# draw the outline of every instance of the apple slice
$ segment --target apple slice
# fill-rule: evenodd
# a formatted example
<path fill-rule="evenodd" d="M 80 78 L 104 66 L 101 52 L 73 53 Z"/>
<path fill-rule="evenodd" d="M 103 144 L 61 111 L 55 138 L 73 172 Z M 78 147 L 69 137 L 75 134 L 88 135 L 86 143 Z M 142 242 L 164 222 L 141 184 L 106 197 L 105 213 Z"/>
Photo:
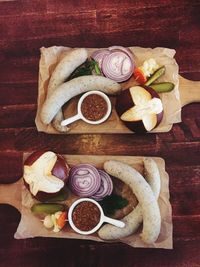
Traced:
<path fill-rule="evenodd" d="M 54 153 L 50 151 L 37 151 L 30 155 L 26 160 L 24 164 L 24 174 L 23 176 L 25 185 L 29 190 L 32 195 L 37 199 L 41 201 L 45 201 L 52 197 L 57 196 L 63 189 L 67 180 L 69 172 L 69 168 L 64 160 L 61 156 Z"/>
<path fill-rule="evenodd" d="M 35 197 L 39 190 L 47 193 L 54 193 L 60 191 L 64 186 L 64 182 L 58 178 L 54 176 L 51 172 L 57 160 L 57 157 L 55 153 L 49 151 L 45 153 L 41 156 L 30 166 L 25 165 L 24 168 L 24 180 L 29 184 L 30 188 L 30 191 Z"/>
<path fill-rule="evenodd" d="M 135 132 L 145 132 L 150 131 L 156 127 L 160 122 L 162 118 L 163 114 L 163 106 L 161 101 L 157 93 L 153 90 L 151 88 L 139 86 L 135 86 L 128 89 L 124 90 L 118 98 L 117 97 L 116 108 L 117 112 L 121 119 L 127 126 L 129 128 Z"/>
<path fill-rule="evenodd" d="M 143 117 L 142 121 L 144 125 L 144 127 L 145 127 L 147 131 L 151 131 L 154 127 L 155 129 L 155 127 L 157 123 L 157 116 L 154 112 L 154 114 L 147 114 Z"/>

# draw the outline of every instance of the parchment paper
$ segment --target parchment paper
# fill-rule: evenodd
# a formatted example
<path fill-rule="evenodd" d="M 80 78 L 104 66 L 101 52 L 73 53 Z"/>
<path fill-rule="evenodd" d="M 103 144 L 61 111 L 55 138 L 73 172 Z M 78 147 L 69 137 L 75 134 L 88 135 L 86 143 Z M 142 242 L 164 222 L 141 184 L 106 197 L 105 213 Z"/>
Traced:
<path fill-rule="evenodd" d="M 159 82 L 166 81 L 171 82 L 175 84 L 175 89 L 168 93 L 164 93 L 160 94 L 164 108 L 164 116 L 161 123 L 151 132 L 165 132 L 170 130 L 173 124 L 181 121 L 181 105 L 179 91 L 179 80 L 178 73 L 179 71 L 178 66 L 174 58 L 175 50 L 171 49 L 158 47 L 153 49 L 152 48 L 130 47 L 135 56 L 135 60 L 136 66 L 140 66 L 146 59 L 155 58 L 160 66 L 165 65 L 166 67 L 166 73 L 160 78 Z M 38 104 L 37 113 L 35 121 L 38 131 L 49 133 L 55 133 L 60 134 L 50 125 L 44 125 L 40 119 L 40 111 L 48 93 L 48 83 L 52 73 L 58 63 L 65 53 L 67 51 L 73 48 L 57 46 L 47 48 L 41 47 L 41 56 L 39 66 L 39 76 L 38 99 Z M 132 133 L 122 122 L 119 118 L 114 108 L 115 102 L 115 97 L 111 97 L 113 105 L 112 113 L 110 117 L 106 122 L 99 125 L 90 125 L 80 120 L 70 125 L 71 130 L 67 133 Z M 68 103 L 64 110 L 65 117 L 69 117 L 76 114 L 77 104 L 79 96 Z M 123 89 L 135 85 L 134 79 L 130 79 L 129 81 L 122 84 Z M 97 49 L 92 48 L 88 48 L 89 55 Z"/>
<path fill-rule="evenodd" d="M 121 239 L 119 240 L 115 240 L 115 242 L 120 241 L 129 245 L 133 247 L 156 248 L 172 249 L 173 245 L 172 236 L 172 211 L 171 206 L 169 200 L 169 177 L 165 170 L 165 161 L 161 158 L 153 158 L 158 165 L 161 178 L 161 190 L 160 195 L 158 201 L 160 209 L 162 222 L 161 227 L 161 231 L 158 240 L 154 244 L 148 245 L 143 242 L 140 237 L 141 228 L 137 233 Z M 28 190 L 22 184 L 22 193 L 21 220 L 16 233 L 15 234 L 15 239 L 31 238 L 39 236 L 46 237 L 70 238 L 81 239 L 85 239 L 98 241 L 105 242 L 105 241 L 99 238 L 97 234 L 85 236 L 76 233 L 67 225 L 64 230 L 58 233 L 55 233 L 50 230 L 47 230 L 39 219 L 31 213 L 30 208 L 33 204 L 37 202 L 31 196 Z M 99 168 L 102 168 L 104 162 L 109 159 L 118 160 L 128 164 L 134 167 L 141 173 L 143 172 L 143 157 L 127 156 L 106 156 L 68 155 L 64 155 L 65 158 L 69 165 L 71 166 L 82 163 L 89 163 Z M 68 200 L 66 202 L 67 205 L 70 205 L 74 200 L 74 198 L 69 196 Z M 27 154 L 23 157 L 26 158 Z"/>

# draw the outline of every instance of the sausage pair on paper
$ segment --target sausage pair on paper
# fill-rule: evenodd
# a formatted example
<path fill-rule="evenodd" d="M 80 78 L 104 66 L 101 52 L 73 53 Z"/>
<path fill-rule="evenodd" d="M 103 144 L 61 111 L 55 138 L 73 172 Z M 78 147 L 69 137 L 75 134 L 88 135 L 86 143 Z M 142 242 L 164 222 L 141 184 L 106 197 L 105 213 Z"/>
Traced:
<path fill-rule="evenodd" d="M 69 128 L 61 126 L 61 122 L 63 119 L 63 114 L 61 108 L 64 104 L 77 95 L 81 94 L 85 92 L 95 90 L 99 90 L 109 95 L 115 95 L 120 92 L 121 88 L 120 84 L 116 82 L 102 76 L 97 76 L 89 75 L 76 78 L 69 81 L 65 82 L 75 69 L 86 61 L 88 57 L 88 53 L 86 49 L 82 48 L 73 49 L 66 53 L 66 54 L 58 64 L 52 74 L 49 82 L 48 89 L 47 97 L 43 105 L 40 116 L 43 123 L 47 125 L 52 122 L 55 129 L 61 132 L 67 132 Z"/>
<path fill-rule="evenodd" d="M 121 162 L 111 160 L 104 163 L 104 168 L 106 172 L 115 177 L 119 179 L 128 185 L 129 185 L 133 192 L 136 196 L 139 202 L 137 206 L 126 216 L 121 220 L 125 223 L 125 227 L 121 229 L 114 226 L 108 224 L 104 226 L 100 229 L 98 233 L 101 238 L 106 240 L 119 239 L 130 235 L 134 233 L 138 228 L 143 221 L 143 230 L 141 236 L 142 239 L 145 243 L 150 244 L 154 243 L 157 239 L 159 235 L 161 226 L 161 219 L 160 212 L 157 200 L 159 196 L 161 184 L 159 171 L 157 165 L 153 159 L 149 158 L 145 158 L 144 161 L 145 178 L 137 171 L 130 166 Z"/>

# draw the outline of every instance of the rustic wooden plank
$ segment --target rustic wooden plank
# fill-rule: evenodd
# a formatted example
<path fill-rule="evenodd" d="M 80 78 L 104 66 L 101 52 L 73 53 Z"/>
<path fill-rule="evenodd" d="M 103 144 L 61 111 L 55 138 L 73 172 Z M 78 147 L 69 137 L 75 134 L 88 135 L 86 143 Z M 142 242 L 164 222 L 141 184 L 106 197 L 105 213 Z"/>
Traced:
<path fill-rule="evenodd" d="M 76 35 L 81 33 L 83 34 L 85 30 L 82 26 L 84 22 L 84 27 L 90 27 L 91 31 L 95 31 L 96 26 L 95 25 L 95 12 L 86 10 L 80 13 L 76 11 L 75 12 L 62 15 L 41 14 L 25 15 L 23 17 L 19 16 L 8 16 L 6 24 L 4 18 L 0 18 L 0 27 L 4 29 L 1 34 L 1 41 L 10 37 L 10 41 L 23 38 L 24 39 L 36 38 L 41 37 L 47 37 L 59 36 L 67 33 L 69 35 Z"/>
<path fill-rule="evenodd" d="M 0 105 L 5 106 L 5 105 L 9 105 L 26 104 L 30 104 L 37 103 L 38 88 L 38 84 L 36 83 L 31 82 L 29 83 L 20 83 L 16 84 L 12 83 L 6 83 L 8 82 L 4 83 L 0 83 L 0 95 L 1 93 L 0 101 Z"/>
<path fill-rule="evenodd" d="M 200 71 L 200 64 L 198 58 L 199 60 L 200 53 L 199 48 L 195 48 L 191 47 L 187 48 L 184 47 L 182 48 L 177 49 L 177 52 L 175 57 L 180 67 L 180 73 L 189 72 L 195 71 L 194 72 Z"/>
<path fill-rule="evenodd" d="M 188 71 L 185 73 L 182 72 L 181 74 L 184 78 L 196 81 L 198 81 L 200 76 L 200 72 L 194 70 L 194 72 L 192 71 L 193 72 L 188 72 Z M 193 65 L 193 70 L 195 68 Z"/>
<path fill-rule="evenodd" d="M 91 0 L 71 1 L 73 0 L 67 1 L 59 0 L 56 2 L 52 0 L 47 0 L 47 13 L 51 13 L 60 14 L 64 13 L 73 12 L 76 10 L 82 11 L 83 10 L 88 10 L 86 9 L 94 10 L 98 4 L 96 1 Z"/>
<path fill-rule="evenodd" d="M 178 44 L 178 33 L 173 29 L 168 29 L 168 36 L 160 29 L 156 30 L 157 31 L 149 30 L 147 34 L 145 30 L 141 32 L 136 30 L 132 30 L 131 32 L 124 32 L 123 37 L 117 32 L 110 35 L 110 33 L 106 33 L 102 34 L 97 32 L 94 34 L 90 33 L 86 33 L 84 39 L 81 35 L 81 33 L 75 38 L 72 36 L 63 34 L 63 36 L 59 37 L 46 38 L 42 37 L 35 40 L 31 39 L 27 41 L 14 41 L 8 44 L 6 49 L 8 54 L 10 51 L 14 51 L 15 54 L 23 52 L 24 53 L 31 54 L 29 53 L 39 54 L 39 48 L 42 46 L 60 45 L 76 47 L 78 46 L 87 47 L 99 47 L 108 46 L 116 44 L 127 46 L 131 46 L 138 45 L 145 47 L 155 47 L 160 46 L 172 48 L 176 47 Z M 25 72 L 19 72 L 19 68 L 17 68 L 11 64 L 8 63 L 1 67 L 3 82 L 10 81 L 16 81 L 22 79 L 22 81 L 32 80 L 35 81 L 37 80 L 38 68 L 38 63 L 36 66 L 36 63 L 31 66 L 27 65 L 28 68 L 26 68 L 22 65 L 21 71 L 23 71 L 23 67 Z M 184 69 L 181 67 L 180 70 L 182 72 L 187 72 L 188 56 L 184 54 L 181 60 L 181 66 L 186 65 Z M 193 63 L 188 70 L 190 72 L 194 71 L 199 72 L 199 64 L 197 61 L 197 66 L 195 69 Z M 31 67 L 32 67 L 35 72 L 31 73 Z M 102 42 L 102 37 L 104 40 L 104 45 Z M 1 47 L 5 48 L 4 43 Z M 92 38 L 92 42 L 88 40 Z M 129 36 L 132 36 L 131 41 Z M 177 58 L 179 64 L 179 58 Z M 196 61 L 194 58 L 194 64 Z M 143 36 L 146 34 L 146 37 Z"/>
<path fill-rule="evenodd" d="M 18 105 L 4 106 L 0 106 L 0 128 L 9 128 L 28 127 L 34 127 L 35 125 L 34 118 L 35 120 L 37 105 L 35 104 L 31 104 L 29 105 Z"/>
<path fill-rule="evenodd" d="M 171 132 L 173 136 L 173 140 L 176 140 L 178 142 L 186 142 L 195 141 L 193 133 L 193 128 L 190 128 L 189 125 L 191 124 L 196 129 L 197 125 L 196 127 L 195 117 L 194 119 L 188 118 L 190 119 L 184 118 L 182 123 L 174 124 L 172 129 Z M 198 141 L 198 138 L 197 139 Z"/>
<path fill-rule="evenodd" d="M 73 154 L 99 154 L 97 155 L 106 154 L 137 155 L 143 153 L 146 155 L 150 153 L 154 150 L 154 154 L 159 150 L 158 146 L 156 150 L 156 135 L 147 135 L 144 139 L 144 136 L 128 135 L 121 136 L 119 135 L 75 135 L 50 135 L 42 133 L 37 134 L 37 131 L 34 127 L 29 129 L 21 129 L 23 130 L 16 129 L 0 130 L 0 147 L 2 151 L 7 149 L 11 150 L 26 151 L 35 151 L 33 150 L 48 148 L 60 153 Z"/>
<path fill-rule="evenodd" d="M 26 58 L 22 56 L 23 57 L 18 56 L 18 59 L 13 60 L 9 60 L 5 58 L 0 65 L 0 79 L 1 83 L 20 83 L 18 84 L 25 83 L 37 83 L 38 79 L 39 63 L 39 57 L 38 55 L 37 61 L 27 60 L 26 59 Z M 37 52 L 39 55 L 39 48 Z M 19 50 L 22 51 L 22 48 Z"/>
<path fill-rule="evenodd" d="M 196 164 L 198 165 L 199 159 L 199 142 L 182 142 L 178 143 L 170 143 L 172 144 L 164 143 L 161 145 L 163 150 L 159 151 L 159 155 L 165 159 L 166 159 L 166 164 L 170 165 L 171 166 L 178 164 L 184 164 L 188 166 L 192 166 Z M 193 163 L 196 162 L 195 164 Z"/>
<path fill-rule="evenodd" d="M 193 103 L 191 104 L 190 104 L 185 107 L 183 107 L 182 112 L 182 119 L 185 120 L 190 118 L 191 119 L 198 119 L 200 118 L 199 109 L 199 103 Z"/>
<path fill-rule="evenodd" d="M 181 161 L 177 162 L 174 166 L 169 165 L 166 159 L 166 168 L 170 178 L 169 182 L 170 184 L 170 199 L 172 204 L 173 210 L 173 214 L 177 216 L 193 215 L 197 215 L 200 207 L 200 198 L 199 194 L 200 188 L 200 182 L 199 178 L 200 172 L 200 168 L 198 165 L 199 157 L 194 161 L 192 166 L 185 166 L 185 162 Z M 0 181 L 2 183 L 9 183 L 17 181 L 22 175 L 23 170 L 22 166 L 22 153 L 10 152 L 0 152 L 0 166 L 1 164 Z M 29 152 L 32 152 L 32 150 L 30 148 Z M 45 148 L 50 148 L 48 147 L 42 147 Z"/>
<path fill-rule="evenodd" d="M 76 36 L 76 38 L 72 36 L 69 38 L 64 32 L 62 38 L 61 36 L 50 38 L 38 37 L 37 39 L 23 40 L 17 40 L 9 43 L 2 41 L 0 41 L 1 52 L 0 50 L 1 70 L 1 81 L 11 82 L 11 79 L 15 72 L 17 77 L 20 67 L 22 71 L 31 71 L 31 66 L 34 71 L 34 78 L 35 79 L 37 79 L 39 56 L 39 48 L 43 46 L 49 46 L 57 44 L 57 45 L 72 46 L 101 47 L 116 44 L 120 44 L 126 46 L 140 45 L 146 47 L 167 46 L 172 48 L 176 48 L 177 53 L 175 57 L 180 67 L 179 71 L 184 77 L 196 80 L 199 78 L 199 64 L 198 60 L 199 52 L 199 48 L 187 48 L 187 41 L 183 42 L 179 46 L 178 33 L 172 29 L 168 31 L 168 35 L 166 36 L 165 32 L 159 30 L 155 32 L 150 30 L 145 34 L 145 31 L 139 32 L 133 29 L 131 33 L 132 39 L 128 38 L 130 33 L 123 32 L 123 39 L 121 34 L 114 33 L 110 35 L 105 33 L 88 33 L 87 38 L 93 37 L 92 41 L 82 37 L 82 40 L 80 35 Z M 103 40 L 108 44 L 102 44 L 102 36 L 106 40 Z M 171 37 L 171 41 L 167 40 L 167 37 Z M 11 76 L 9 80 L 8 73 Z M 33 79 L 28 76 L 29 80 Z M 133 41 L 137 38 L 137 42 Z M 198 32 L 195 36 L 198 36 Z"/>
<path fill-rule="evenodd" d="M 182 114 L 182 118 L 184 122 L 184 132 L 186 132 L 186 128 L 187 128 L 187 132 L 190 132 L 193 140 L 199 140 L 200 136 L 200 118 L 199 107 L 199 103 L 192 103 L 194 104 L 187 105 L 187 106 L 183 108 Z"/>
<path fill-rule="evenodd" d="M 1 165 L 0 172 L 0 182 L 1 184 L 5 183 L 13 183 L 17 181 L 20 177 L 22 177 L 23 170 L 22 169 L 22 157 L 23 153 L 21 152 L 11 152 L 13 153 L 7 152 L 0 152 L 0 167 Z"/>
<path fill-rule="evenodd" d="M 59 35 L 55 33 L 51 36 L 37 36 L 36 38 L 12 40 L 12 41 L 8 43 L 4 40 L 0 42 L 1 51 L 20 53 L 23 51 L 23 53 L 29 54 L 33 52 L 36 53 L 38 52 L 40 47 L 45 46 L 59 45 L 75 47 L 105 47 L 110 46 L 116 44 L 126 46 L 131 46 L 135 45 L 147 47 L 151 46 L 152 47 L 160 46 L 173 48 L 178 46 L 178 34 L 177 30 L 171 29 L 167 29 L 167 34 L 161 29 L 154 31 L 150 29 L 147 32 L 146 30 L 136 31 L 133 26 L 128 32 L 122 28 L 122 32 L 118 33 L 119 32 L 112 33 L 110 32 L 106 33 L 97 30 L 73 33 L 72 34 L 70 29 L 67 29 L 63 32 L 59 32 Z M 84 24 L 84 22 L 81 23 Z"/>
<path fill-rule="evenodd" d="M 90 27 L 91 31 L 96 32 L 103 30 L 104 34 L 108 33 L 123 32 L 126 28 L 126 32 L 129 32 L 141 30 L 147 34 L 149 30 L 149 24 L 151 24 L 151 29 L 162 30 L 166 34 L 168 38 L 170 37 L 168 31 L 173 30 L 188 23 L 192 17 L 190 13 L 194 11 L 190 7 L 186 8 L 180 5 L 176 9 L 176 16 L 172 11 L 173 7 L 170 6 L 162 9 L 158 13 L 156 8 L 148 8 L 144 9 L 142 8 L 136 14 L 135 8 L 113 9 L 98 9 L 96 14 L 95 10 L 89 12 L 84 10 L 79 13 L 75 12 L 68 14 L 52 16 L 52 14 L 46 15 L 37 15 L 18 17 L 18 19 L 14 18 L 14 22 L 12 16 L 8 17 L 6 25 L 4 25 L 4 21 L 0 19 L 0 24 L 5 29 L 2 33 L 2 38 L 11 38 L 11 40 L 22 37 L 26 39 L 37 36 L 48 38 L 51 36 L 61 36 L 67 32 L 69 35 L 86 34 L 86 33 L 81 26 L 84 22 L 85 27 Z M 143 21 L 143 15 L 148 15 L 148 24 Z M 171 19 L 170 15 L 176 20 L 172 29 L 171 24 Z M 49 24 L 54 25 L 52 33 L 52 28 L 48 29 Z M 13 27 L 17 27 L 17 31 L 13 31 Z M 150 41 L 147 35 L 145 39 Z M 184 13 L 184 20 L 181 19 Z M 134 29 L 132 26 L 134 23 Z"/>
<path fill-rule="evenodd" d="M 50 261 L 57 266 L 63 266 L 63 257 L 68 260 L 67 266 L 91 266 L 95 265 L 102 266 L 112 266 L 114 258 L 115 260 L 115 266 L 126 266 L 130 267 L 147 266 L 146 261 L 148 256 L 148 266 L 161 266 L 165 267 L 172 266 L 178 267 L 187 266 L 196 267 L 200 265 L 199 254 L 200 244 L 198 239 L 196 240 L 189 240 L 186 242 L 182 240 L 174 242 L 174 250 L 149 249 L 145 251 L 145 258 L 143 249 L 131 248 L 126 245 L 118 243 L 111 244 L 91 242 L 80 240 L 71 240 L 53 239 L 37 238 L 30 241 L 24 240 L 12 240 L 12 249 L 17 252 L 18 257 L 10 257 L 9 253 L 7 253 L 7 245 L 1 247 L 0 251 L 1 255 L 1 261 L 5 266 L 9 263 L 16 266 L 49 266 Z M 42 247 L 46 249 L 44 254 L 44 249 L 39 248 Z M 57 255 L 58 259 L 55 259 L 55 255 Z M 22 249 L 18 250 L 19 245 Z M 1 241 L 8 240 L 9 239 L 4 239 Z M 4 233 L 8 233 L 5 230 Z M 79 257 L 76 257 L 78 253 Z"/>
<path fill-rule="evenodd" d="M 196 164 L 197 165 L 189 166 L 184 167 L 184 163 L 179 163 L 179 165 L 177 166 L 172 167 L 168 165 L 165 166 L 167 166 L 167 170 L 169 174 L 170 180 L 170 200 L 172 204 L 173 210 L 173 214 L 182 216 L 185 215 L 197 215 L 199 214 L 200 204 L 200 197 L 198 192 L 200 191 L 200 181 L 199 177 L 200 173 L 200 166 L 199 168 L 197 161 Z"/>
<path fill-rule="evenodd" d="M 200 124 L 200 120 L 198 119 L 193 120 L 187 119 L 185 119 L 186 125 L 190 128 L 194 141 L 195 139 L 199 140 L 200 136 L 200 130 L 199 132 Z"/>
<path fill-rule="evenodd" d="M 198 215 L 194 216 L 175 216 L 173 217 L 174 227 L 174 240 L 186 240 L 184 241 L 193 240 L 199 240 L 200 243 L 200 230 L 199 232 L 200 226 L 200 216 Z"/>
<path fill-rule="evenodd" d="M 107 134 L 101 135 L 91 135 L 93 134 L 85 135 L 51 135 L 43 133 L 38 134 L 36 128 L 10 129 L 0 130 L 0 146 L 2 150 L 14 150 L 14 149 L 27 151 L 29 147 L 33 150 L 46 148 L 53 149 L 61 153 L 82 154 L 90 153 L 95 154 L 107 154 L 138 155 L 160 155 L 167 159 L 168 163 L 173 165 L 180 160 L 188 164 L 192 165 L 192 159 L 197 160 L 199 153 L 199 143 L 194 141 L 182 142 L 173 142 L 173 137 L 166 139 L 165 134 L 156 134 L 137 135 L 133 134 L 123 135 L 111 135 Z M 15 146 L 13 142 L 17 143 L 17 147 Z M 189 154 L 193 157 L 188 157 Z"/>
<path fill-rule="evenodd" d="M 7 16 L 6 25 L 3 18 L 0 17 L 0 25 L 3 29 L 1 39 L 12 38 L 10 40 L 23 38 L 30 39 L 31 37 L 42 36 L 49 37 L 54 35 L 58 36 L 61 34 L 66 33 L 76 35 L 81 32 L 83 34 L 87 31 L 82 27 L 83 23 L 85 28 L 90 26 L 90 30 L 94 32 L 103 29 L 103 33 L 112 32 L 122 32 L 126 29 L 127 32 L 132 32 L 132 24 L 136 30 L 149 30 L 149 25 L 151 25 L 151 29 L 161 29 L 166 32 L 171 26 L 171 18 L 174 21 L 173 28 L 177 29 L 192 22 L 199 15 L 194 12 L 194 7 L 190 5 L 185 6 L 177 5 L 177 7 L 169 6 L 162 9 L 154 7 L 142 8 L 135 12 L 135 7 L 126 7 L 119 9 L 115 8 L 91 10 L 74 11 L 69 13 L 56 15 L 51 14 L 35 14 L 20 16 L 19 17 Z M 148 22 L 143 20 L 144 16 L 148 16 Z M 52 27 L 48 27 L 48 25 L 53 25 L 53 32 Z M 184 20 L 182 19 L 184 15 Z"/>
<path fill-rule="evenodd" d="M 83 0 L 79 1 L 69 1 L 57 0 L 59 1 L 48 0 L 47 3 L 47 12 L 52 13 L 64 13 L 67 11 L 74 11 L 74 9 L 78 9 L 80 10 L 88 8 L 93 9 L 108 8 L 106 9 L 115 8 L 119 9 L 130 8 L 132 5 L 135 9 L 135 10 L 145 8 L 143 7 L 149 8 L 147 7 L 156 8 L 162 8 L 170 6 L 176 7 L 177 6 L 183 6 L 188 4 L 188 1 L 183 0 L 179 1 L 167 0 L 164 1 L 154 0 L 153 3 L 147 0 L 143 1 L 134 1 L 134 5 L 131 0 L 127 0 L 121 1 L 115 0 L 111 1 L 103 0 L 95 2 L 90 0 L 90 1 Z M 192 6 L 196 5 L 197 4 L 195 0 L 191 1 L 193 2 Z"/>
<path fill-rule="evenodd" d="M 119 243 L 109 244 L 78 240 L 63 240 L 39 238 L 28 240 L 14 240 L 13 236 L 20 218 L 19 212 L 5 205 L 0 205 L 0 229 L 7 229 L 0 231 L 0 266 L 63 266 L 63 256 L 67 261 L 67 266 L 124 266 L 128 267 L 141 266 L 167 266 L 183 267 L 188 266 L 195 267 L 200 266 L 200 225 L 199 210 L 200 206 L 199 187 L 199 130 L 200 126 L 199 109 L 199 104 L 194 104 L 184 107 L 182 114 L 183 122 L 174 126 L 170 132 L 156 135 L 137 136 L 133 135 L 117 136 L 105 135 L 61 136 L 49 135 L 37 132 L 34 126 L 34 111 L 35 107 L 30 104 L 36 104 L 37 85 L 38 73 L 39 47 L 44 46 L 59 45 L 70 46 L 103 47 L 115 44 L 120 44 L 125 46 L 136 45 L 147 47 L 163 46 L 177 49 L 176 59 L 180 67 L 180 73 L 187 78 L 198 80 L 200 76 L 199 53 L 199 16 L 200 2 L 195 0 L 133 1 L 129 0 L 75 1 L 54 0 L 37 1 L 21 0 L 17 1 L 0 1 L 0 26 L 1 30 L 0 41 L 0 119 L 4 118 L 3 127 L 17 127 L 8 129 L 0 128 L 0 181 L 6 182 L 16 180 L 21 174 L 22 151 L 30 152 L 39 148 L 48 148 L 60 153 L 91 154 L 151 155 L 162 156 L 166 161 L 166 168 L 170 177 L 170 184 L 171 202 L 173 207 L 174 239 L 174 250 L 170 251 L 150 249 L 151 250 L 134 249 Z M 31 95 L 26 95 L 29 89 Z"/>
<path fill-rule="evenodd" d="M 14 128 L 18 127 L 21 128 L 31 127 L 35 127 L 35 119 L 37 107 L 36 98 L 32 102 L 36 102 L 33 104 L 16 105 L 13 102 L 12 105 L 0 106 L 0 129 L 5 128 Z M 171 134 L 180 142 L 185 140 L 188 141 L 192 140 L 194 137 L 197 141 L 199 138 L 199 128 L 198 124 L 200 120 L 198 109 L 199 104 L 192 104 L 184 108 L 185 112 L 181 123 L 173 125 Z M 25 97 L 20 100 L 25 103 L 26 98 L 26 94 Z M 163 135 L 162 134 L 157 136 L 158 138 Z M 14 100 L 16 98 L 13 96 Z M 193 115 L 191 118 L 191 113 Z"/>
<path fill-rule="evenodd" d="M 10 15 L 15 16 L 16 16 L 16 14 L 20 15 L 29 14 L 37 14 L 38 12 L 42 13 L 47 11 L 46 6 L 46 0 L 41 1 L 39 0 L 30 1 L 28 0 L 15 0 L 7 1 L 1 0 L 0 3 L 0 17 L 5 17 Z"/>
<path fill-rule="evenodd" d="M 184 191 L 185 190 L 175 192 L 171 192 L 170 197 L 171 195 L 171 200 L 173 212 L 173 214 L 180 215 L 180 216 L 184 215 L 188 216 L 189 215 L 198 215 L 198 213 L 200 206 L 200 199 L 199 194 L 200 188 L 199 184 L 196 189 L 194 189 L 194 185 L 189 187 L 188 188 L 188 189 Z M 190 172 L 187 172 L 188 176 Z M 197 171 L 200 172 L 200 170 Z"/>
<path fill-rule="evenodd" d="M 157 30 L 161 28 L 167 35 L 167 29 L 172 28 L 171 20 L 173 19 L 173 29 L 178 29 L 191 22 L 191 20 L 194 20 L 194 16 L 191 16 L 194 7 L 178 5 L 175 9 L 173 5 L 170 5 L 164 8 L 151 7 L 153 6 L 137 9 L 135 7 L 113 8 L 97 9 L 97 26 L 104 29 L 104 33 L 106 31 L 119 32 L 122 28 L 129 32 L 133 24 L 135 30 L 144 30 L 148 31 L 149 28 Z M 148 20 L 144 20 L 143 18 L 148 16 Z M 183 21 L 182 16 L 184 16 L 184 20 Z M 151 27 L 148 26 L 151 25 Z"/>
<path fill-rule="evenodd" d="M 198 48 L 199 47 L 200 39 L 200 32 L 199 23 L 196 23 L 189 26 L 185 26 L 185 27 L 180 29 L 179 34 L 180 45 L 184 44 L 184 47 L 191 48 L 189 49 L 196 47 Z M 197 11 L 199 10 L 198 8 Z"/>

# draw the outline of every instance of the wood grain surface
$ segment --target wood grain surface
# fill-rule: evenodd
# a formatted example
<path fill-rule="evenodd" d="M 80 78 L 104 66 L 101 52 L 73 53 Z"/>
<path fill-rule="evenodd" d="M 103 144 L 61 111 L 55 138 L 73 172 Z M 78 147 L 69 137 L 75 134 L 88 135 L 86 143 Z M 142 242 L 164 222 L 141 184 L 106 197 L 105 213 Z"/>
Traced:
<path fill-rule="evenodd" d="M 16 209 L 7 205 L 0 205 L 0 266 L 4 267 L 19 266 L 66 266 L 71 267 L 88 266 L 108 267 L 161 266 L 188 266 L 195 267 L 200 266 L 200 132 L 200 108 L 199 103 L 190 104 L 183 108 L 182 115 L 182 123 L 174 125 L 170 132 L 159 134 L 135 135 L 110 135 L 106 134 L 98 135 L 49 135 L 37 132 L 34 122 L 36 111 L 39 52 L 39 47 L 55 45 L 89 47 L 104 47 L 112 45 L 155 47 L 162 46 L 176 49 L 176 59 L 179 65 L 181 75 L 188 79 L 200 80 L 200 0 L 186 0 L 143 0 L 139 1 L 129 0 L 101 0 L 97 1 L 87 0 L 56 0 L 0 0 L 0 167 L 0 183 L 11 183 L 18 180 L 22 174 L 22 158 L 23 152 L 29 152 L 39 149 L 48 148 L 60 153 L 71 154 L 78 154 L 158 156 L 164 158 L 166 162 L 166 169 L 170 177 L 170 190 L 173 213 L 174 237 L 174 250 L 144 249 L 133 249 L 126 245 L 118 243 L 110 244 L 79 240 L 51 239 L 39 238 L 24 240 L 14 240 L 13 236 L 20 219 L 20 215 Z"/>

